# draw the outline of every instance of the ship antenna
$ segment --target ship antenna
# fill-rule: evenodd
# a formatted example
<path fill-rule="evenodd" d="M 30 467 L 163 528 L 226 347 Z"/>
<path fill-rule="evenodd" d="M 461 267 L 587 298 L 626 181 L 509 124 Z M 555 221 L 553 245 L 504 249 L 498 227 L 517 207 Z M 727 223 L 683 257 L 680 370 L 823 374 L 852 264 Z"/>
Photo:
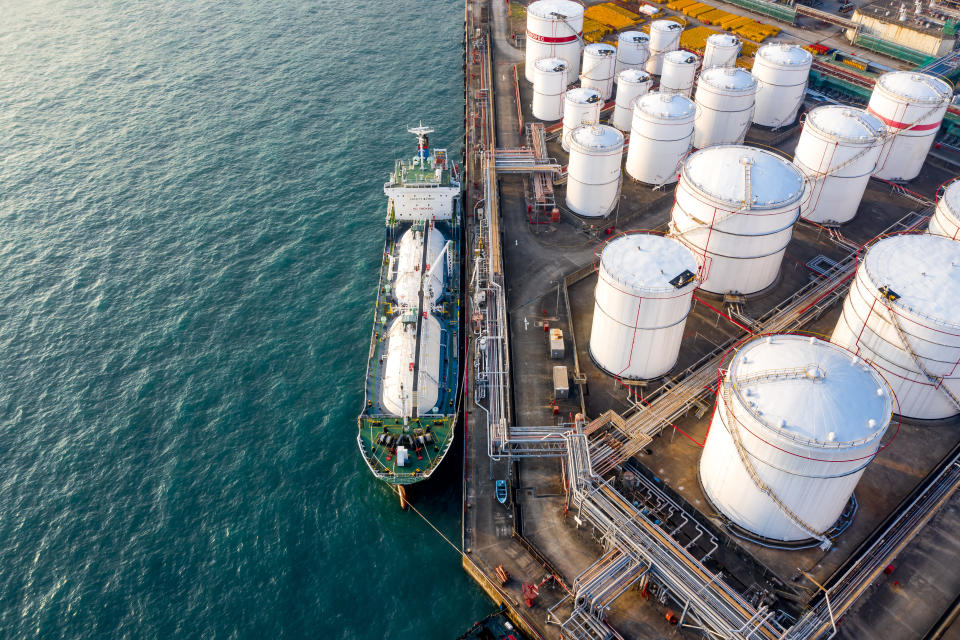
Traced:
<path fill-rule="evenodd" d="M 419 166 L 423 168 L 429 155 L 429 145 L 428 134 L 433 133 L 434 129 L 428 126 L 424 126 L 421 119 L 419 126 L 413 127 L 408 127 L 408 132 L 417 136 L 418 142 L 418 150 L 417 157 Z"/>

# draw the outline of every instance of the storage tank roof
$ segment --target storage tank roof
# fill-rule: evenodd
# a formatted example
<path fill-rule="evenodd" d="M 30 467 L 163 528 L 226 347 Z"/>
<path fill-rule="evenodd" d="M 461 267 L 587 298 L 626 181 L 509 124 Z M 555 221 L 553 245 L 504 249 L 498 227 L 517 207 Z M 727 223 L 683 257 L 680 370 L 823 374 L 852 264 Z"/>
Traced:
<path fill-rule="evenodd" d="M 960 242 L 942 236 L 926 234 L 896 235 L 880 240 L 869 248 L 864 259 L 864 267 L 869 278 L 877 287 L 886 287 L 899 297 L 891 303 L 896 307 L 929 319 L 938 324 L 953 328 L 960 327 Z"/>
<path fill-rule="evenodd" d="M 592 124 L 577 127 L 570 134 L 570 140 L 578 145 L 589 149 L 600 150 L 604 150 L 622 146 L 624 141 L 624 135 L 616 128 L 604 125 Z"/>
<path fill-rule="evenodd" d="M 731 362 L 729 380 L 733 385 L 737 397 L 752 414 L 771 430 L 801 440 L 814 447 L 821 443 L 826 449 L 843 444 L 861 444 L 881 437 L 889 422 L 893 407 L 892 396 L 887 384 L 877 371 L 856 355 L 836 345 L 816 338 L 794 335 L 776 335 L 754 339 L 741 348 Z"/>
<path fill-rule="evenodd" d="M 658 92 L 650 92 L 639 98 L 636 103 L 636 108 L 653 116 L 665 119 L 680 119 L 694 115 L 696 107 L 692 101 L 684 96 L 677 94 L 665 94 Z"/>
<path fill-rule="evenodd" d="M 947 210 L 955 217 L 960 218 L 960 179 L 955 179 L 945 187 L 944 191 L 941 197 L 941 201 L 945 204 Z"/>
<path fill-rule="evenodd" d="M 759 48 L 755 56 L 777 65 L 794 67 L 812 64 L 812 54 L 804 49 L 796 45 L 784 43 L 770 43 Z"/>
<path fill-rule="evenodd" d="M 799 201 L 803 191 L 803 175 L 793 164 L 778 155 L 761 149 L 739 145 L 721 145 L 700 150 L 687 157 L 682 166 L 682 175 L 691 184 L 710 198 L 726 203 L 742 206 L 747 198 L 747 169 L 749 166 L 749 205 L 745 209 L 759 209 L 785 206 Z"/>
<path fill-rule="evenodd" d="M 885 129 L 883 122 L 877 117 L 862 109 L 839 105 L 825 105 L 813 109 L 807 114 L 806 123 L 824 134 L 853 142 L 866 142 L 875 140 Z"/>
<path fill-rule="evenodd" d="M 584 55 L 601 56 L 614 55 L 617 49 L 613 46 L 605 43 L 595 43 L 593 44 L 588 44 L 584 49 Z"/>
<path fill-rule="evenodd" d="M 897 71 L 887 73 L 879 77 L 876 84 L 885 90 L 895 95 L 917 102 L 935 104 L 949 100 L 952 94 L 952 89 L 946 82 L 939 78 L 927 74 L 905 71 Z"/>
<path fill-rule="evenodd" d="M 618 77 L 618 83 L 642 83 L 650 81 L 650 75 L 645 71 L 638 69 L 626 69 L 621 71 Z"/>
<path fill-rule="evenodd" d="M 568 18 L 583 15 L 584 11 L 584 7 L 580 3 L 569 0 L 538 0 L 527 6 L 527 12 L 537 17 L 549 19 L 555 19 L 552 13 L 557 13 Z"/>
<path fill-rule="evenodd" d="M 650 37 L 648 34 L 638 31 L 625 31 L 618 36 L 618 40 L 622 42 L 649 43 Z"/>
<path fill-rule="evenodd" d="M 757 86 L 757 82 L 753 75 L 741 68 L 735 67 L 713 67 L 702 71 L 699 77 L 700 82 L 704 82 L 712 87 L 734 91 L 739 91 L 754 90 Z"/>
<path fill-rule="evenodd" d="M 699 58 L 696 54 L 681 50 L 676 50 L 668 52 L 664 56 L 664 60 L 676 64 L 695 64 Z"/>
<path fill-rule="evenodd" d="M 656 20 L 650 23 L 651 30 L 664 31 L 673 31 L 682 30 L 684 26 L 672 20 L 660 19 L 662 20 Z"/>
<path fill-rule="evenodd" d="M 640 290 L 651 292 L 668 292 L 677 290 L 670 282 L 685 271 L 696 274 L 698 268 L 696 258 L 691 250 L 674 238 L 655 234 L 639 233 L 625 235 L 610 241 L 603 249 L 601 257 L 602 268 L 615 282 L 633 291 Z"/>
<path fill-rule="evenodd" d="M 731 34 L 721 33 L 716 33 L 711 35 L 707 38 L 707 42 L 720 47 L 737 46 L 740 42 L 739 38 Z"/>
<path fill-rule="evenodd" d="M 567 62 L 561 58 L 543 58 L 536 61 L 535 66 L 537 70 L 548 72 L 558 72 L 567 69 Z"/>
<path fill-rule="evenodd" d="M 565 101 L 573 103 L 586 104 L 602 100 L 600 92 L 594 89 L 579 87 L 567 91 L 565 95 Z"/>

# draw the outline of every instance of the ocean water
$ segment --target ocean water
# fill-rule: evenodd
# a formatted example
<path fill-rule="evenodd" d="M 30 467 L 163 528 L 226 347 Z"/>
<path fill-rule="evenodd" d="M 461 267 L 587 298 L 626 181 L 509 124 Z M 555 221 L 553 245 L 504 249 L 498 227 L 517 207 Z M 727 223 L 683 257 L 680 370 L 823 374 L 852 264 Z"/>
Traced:
<path fill-rule="evenodd" d="M 399 512 L 395 495 L 372 479 L 356 451 L 355 435 L 385 210 L 382 186 L 395 156 L 412 153 L 414 140 L 404 129 L 422 118 L 458 159 L 462 129 L 462 3 L 457 0 L 335 1 L 5 0 L 0 20 L 0 638 L 442 638 L 455 636 L 492 606 L 461 570 L 457 554 L 412 513 Z M 459 460 L 453 459 L 415 505 L 453 540 L 459 540 Z"/>

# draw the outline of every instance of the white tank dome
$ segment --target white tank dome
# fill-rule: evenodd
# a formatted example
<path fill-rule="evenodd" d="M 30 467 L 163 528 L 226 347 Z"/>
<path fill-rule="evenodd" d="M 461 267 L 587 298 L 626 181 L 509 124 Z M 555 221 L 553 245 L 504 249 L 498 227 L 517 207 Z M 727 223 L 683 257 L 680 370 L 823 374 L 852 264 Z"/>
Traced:
<path fill-rule="evenodd" d="M 794 156 L 794 164 L 805 174 L 807 181 L 801 214 L 803 218 L 818 223 L 844 223 L 852 219 L 855 215 L 880 153 L 885 127 L 879 119 L 862 109 L 839 105 L 827 105 L 815 108 L 808 112 Z"/>
<path fill-rule="evenodd" d="M 813 58 L 809 52 L 797 45 L 781 43 L 770 43 L 760 47 L 754 58 L 752 73 L 758 81 L 758 89 L 753 122 L 761 126 L 778 127 L 791 124 L 794 120 L 805 95 L 809 73 Z"/>
<path fill-rule="evenodd" d="M 650 41 L 649 45 L 650 55 L 645 67 L 648 72 L 655 75 L 660 75 L 662 71 L 663 58 L 665 53 L 678 49 L 681 34 L 684 26 L 672 20 L 661 19 L 650 22 Z"/>
<path fill-rule="evenodd" d="M 564 94 L 569 83 L 568 65 L 563 58 L 545 58 L 537 61 L 534 69 L 532 113 L 535 118 L 546 121 L 553 121 L 562 119 Z"/>
<path fill-rule="evenodd" d="M 612 95 L 614 80 L 614 73 L 617 49 L 611 45 L 604 43 L 595 43 L 588 45 L 584 48 L 580 79 L 581 87 L 594 89 L 600 92 L 601 96 L 604 101 L 608 100 Z"/>
<path fill-rule="evenodd" d="M 636 99 L 648 92 L 652 82 L 651 76 L 646 72 L 638 68 L 628 68 L 620 72 L 618 77 L 616 99 L 614 111 L 610 121 L 611 125 L 622 131 L 630 131 L 632 124 L 633 110 Z"/>
<path fill-rule="evenodd" d="M 676 363 L 693 292 L 696 287 L 697 260 L 688 248 L 674 239 L 656 234 L 638 233 L 621 236 L 608 242 L 601 253 L 590 341 L 590 355 L 599 366 L 612 375 L 630 379 L 651 379 L 667 373 Z"/>
<path fill-rule="evenodd" d="M 603 101 L 600 92 L 594 89 L 580 87 L 567 90 L 564 97 L 563 122 L 561 144 L 564 149 L 569 151 L 569 137 L 574 128 L 587 124 L 595 124 L 599 122 Z"/>
<path fill-rule="evenodd" d="M 440 363 L 442 332 L 439 321 L 429 312 L 421 321 L 420 338 L 420 359 L 416 377 L 416 413 L 413 412 L 415 372 L 409 365 L 416 361 L 416 324 L 404 324 L 400 316 L 394 319 L 387 331 L 386 360 L 384 364 L 381 401 L 384 407 L 390 414 L 407 417 L 431 413 L 439 397 L 439 387 L 437 381 L 441 379 Z"/>
<path fill-rule="evenodd" d="M 625 138 L 621 132 L 610 126 L 596 124 L 582 126 L 573 130 L 569 137 L 570 152 L 567 175 L 566 206 L 576 214 L 587 217 L 599 217 L 607 215 L 615 206 L 619 197 L 622 153 Z"/>
<path fill-rule="evenodd" d="M 444 269 L 433 270 L 426 278 L 420 270 L 420 264 L 423 253 L 424 231 L 410 228 L 402 235 L 397 245 L 395 268 L 394 293 L 398 303 L 405 306 L 418 306 L 421 287 L 423 287 L 426 301 L 436 302 L 443 293 L 444 281 Z M 442 233 L 436 229 L 432 229 L 428 232 L 426 263 L 432 265 L 440 254 L 446 241 Z"/>
<path fill-rule="evenodd" d="M 960 397 L 960 294 L 960 243 L 941 236 L 923 234 L 919 235 L 898 235 L 882 239 L 870 246 L 857 271 L 831 339 L 835 343 L 857 352 L 876 366 L 888 380 L 898 400 L 900 415 L 921 419 L 936 419 L 949 417 L 960 412 L 954 398 Z M 935 382 L 926 377 L 929 372 Z"/>
<path fill-rule="evenodd" d="M 751 210 L 770 209 L 798 202 L 802 195 L 803 177 L 787 160 L 778 155 L 759 148 L 737 145 L 725 145 L 699 151 L 690 155 L 684 164 L 684 174 L 688 181 L 708 198 L 721 204 L 731 204 Z M 747 189 L 748 180 L 747 167 L 749 167 L 749 193 Z"/>
<path fill-rule="evenodd" d="M 696 54 L 681 50 L 675 50 L 664 54 L 659 92 L 664 93 L 675 93 L 690 97 L 694 83 L 700 59 Z"/>
<path fill-rule="evenodd" d="M 707 497 L 721 512 L 744 529 L 773 540 L 796 541 L 813 537 L 822 539 L 842 513 L 867 463 L 874 457 L 894 409 L 892 395 L 882 376 L 864 360 L 824 340 L 796 335 L 758 336 L 740 348 L 730 363 L 717 398 L 717 405 L 700 463 L 700 479 Z"/>
<path fill-rule="evenodd" d="M 649 58 L 650 54 L 649 50 L 650 36 L 640 31 L 624 31 L 617 37 L 617 52 L 614 73 L 615 77 L 619 79 L 621 72 L 627 69 L 642 69 Z"/>
<path fill-rule="evenodd" d="M 716 33 L 709 36 L 706 40 L 703 59 L 703 68 L 706 69 L 714 67 L 730 67 L 734 66 L 741 49 L 741 43 L 739 38 L 729 33 Z"/>
<path fill-rule="evenodd" d="M 571 79 L 579 76 L 582 32 L 585 8 L 581 3 L 570 0 L 536 0 L 527 6 L 525 65 L 525 77 L 531 84 L 534 80 L 534 68 L 537 60 L 550 57 L 560 57 L 567 61 Z"/>
<path fill-rule="evenodd" d="M 945 187 L 938 201 L 934 214 L 929 223 L 929 230 L 930 234 L 945 236 L 955 240 L 960 240 L 960 180 L 955 179 Z"/>
<path fill-rule="evenodd" d="M 751 74 L 737 67 L 714 67 L 703 70 L 699 76 L 695 98 L 697 109 L 693 142 L 694 148 L 704 148 L 716 145 L 729 144 L 741 144 L 750 126 L 754 109 L 757 83 Z"/>

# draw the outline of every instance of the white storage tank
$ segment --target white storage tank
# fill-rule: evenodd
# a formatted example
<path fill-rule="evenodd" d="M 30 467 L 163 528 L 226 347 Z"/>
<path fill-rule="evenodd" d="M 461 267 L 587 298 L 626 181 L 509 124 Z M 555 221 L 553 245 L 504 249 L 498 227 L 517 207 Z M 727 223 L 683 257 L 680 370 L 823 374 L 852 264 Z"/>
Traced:
<path fill-rule="evenodd" d="M 867 109 L 883 121 L 891 135 L 886 138 L 874 175 L 887 180 L 911 180 L 918 175 L 941 124 L 952 95 L 952 87 L 943 80 L 934 76 L 915 72 L 899 71 L 884 74 L 876 81 Z"/>
<path fill-rule="evenodd" d="M 945 236 L 955 240 L 960 239 L 960 180 L 954 180 L 944 187 L 937 204 L 935 212 L 930 221 L 928 230 L 930 234 Z"/>
<path fill-rule="evenodd" d="M 546 58 L 537 61 L 535 65 L 533 87 L 532 113 L 535 118 L 545 121 L 555 121 L 562 118 L 564 97 L 569 80 L 566 61 L 561 58 Z"/>
<path fill-rule="evenodd" d="M 842 514 L 862 474 L 876 454 L 894 408 L 891 392 L 881 375 L 867 363 L 846 350 L 816 338 L 793 335 L 758 336 L 738 349 L 721 382 L 715 409 L 699 465 L 700 482 L 708 500 L 731 521 L 748 531 L 773 541 L 799 541 L 815 538 L 829 546 L 828 534 Z"/>
<path fill-rule="evenodd" d="M 629 146 L 625 169 L 633 179 L 649 185 L 661 185 L 677 181 L 677 170 L 683 158 L 689 151 L 694 128 L 695 106 L 690 99 L 680 95 L 671 95 L 652 92 L 635 99 Z"/>
<path fill-rule="evenodd" d="M 678 49 L 681 33 L 683 29 L 683 25 L 671 20 L 656 20 L 650 23 L 650 39 L 649 46 L 650 56 L 646 64 L 646 71 L 655 75 L 660 75 L 662 71 L 663 58 L 666 53 Z"/>
<path fill-rule="evenodd" d="M 602 98 L 605 102 L 612 96 L 614 80 L 614 70 L 616 58 L 616 48 L 611 45 L 603 43 L 588 44 L 584 49 L 580 78 L 581 87 L 594 89 L 600 92 Z"/>
<path fill-rule="evenodd" d="M 759 83 L 753 122 L 762 126 L 774 128 L 792 124 L 802 103 L 806 90 L 809 73 L 813 58 L 809 52 L 797 45 L 780 43 L 771 43 L 760 47 L 755 55 L 752 73 Z"/>
<path fill-rule="evenodd" d="M 674 93 L 689 97 L 691 95 L 700 59 L 697 55 L 686 51 L 678 50 L 664 54 L 659 92 L 663 93 Z"/>
<path fill-rule="evenodd" d="M 755 103 L 757 83 L 751 74 L 742 69 L 734 67 L 713 67 L 702 71 L 697 82 L 695 100 L 697 107 L 693 144 L 696 149 L 723 144 L 741 144 L 751 124 Z"/>
<path fill-rule="evenodd" d="M 813 109 L 807 114 L 794 156 L 794 163 L 807 178 L 801 213 L 802 218 L 817 223 L 844 223 L 854 218 L 879 156 L 884 126 L 880 120 L 862 109 L 838 105 L 825 105 Z"/>
<path fill-rule="evenodd" d="M 696 151 L 684 160 L 671 214 L 670 232 L 690 247 L 702 262 L 701 289 L 718 294 L 748 294 L 763 290 L 776 281 L 785 249 L 792 236 L 793 225 L 798 218 L 803 188 L 803 176 L 793 164 L 772 152 L 748 146 L 724 145 Z"/>
<path fill-rule="evenodd" d="M 567 175 L 566 196 L 566 206 L 573 212 L 584 217 L 598 217 L 605 216 L 613 210 L 619 197 L 621 180 L 621 165 L 624 141 L 624 135 L 615 128 L 605 125 L 593 124 L 579 127 L 573 130 L 569 137 L 570 152 Z"/>
<path fill-rule="evenodd" d="M 439 396 L 438 380 L 441 380 L 441 351 L 442 331 L 439 321 L 430 313 L 421 319 L 419 362 L 416 373 L 410 365 L 416 361 L 416 323 L 405 323 L 403 317 L 396 317 L 388 329 L 386 337 L 387 341 L 386 358 L 383 369 L 382 390 L 381 398 L 383 406 L 390 414 L 405 417 L 415 417 L 419 415 L 434 413 L 434 408 Z"/>
<path fill-rule="evenodd" d="M 533 84 L 535 63 L 538 59 L 559 57 L 567 61 L 569 77 L 575 78 L 579 75 L 584 6 L 572 0 L 536 0 L 527 7 L 525 62 L 525 79 Z"/>
<path fill-rule="evenodd" d="M 424 255 L 424 230 L 409 228 L 401 237 L 397 245 L 396 258 L 391 267 L 393 278 L 394 294 L 399 305 L 413 307 L 419 305 L 419 295 L 422 287 L 424 291 L 426 301 L 436 302 L 443 293 L 445 268 L 431 269 L 428 277 L 424 278 L 421 268 L 421 260 Z M 427 228 L 426 264 L 433 265 L 442 251 L 446 241 L 442 233 L 436 229 Z"/>
<path fill-rule="evenodd" d="M 874 364 L 889 382 L 898 401 L 900 414 L 911 418 L 924 419 L 946 418 L 958 413 L 957 399 L 960 394 L 960 244 L 941 235 L 895 235 L 878 241 L 869 248 L 857 271 L 831 339 L 835 343 L 854 351 Z"/>
<path fill-rule="evenodd" d="M 603 102 L 601 95 L 597 90 L 579 87 L 571 89 L 566 92 L 564 98 L 562 135 L 561 143 L 564 150 L 569 151 L 569 136 L 572 130 L 582 125 L 599 123 L 601 109 Z"/>
<path fill-rule="evenodd" d="M 622 131 L 629 131 L 632 125 L 633 109 L 635 100 L 648 92 L 652 82 L 649 74 L 640 69 L 628 68 L 618 74 L 616 99 L 614 112 L 610 122 L 613 126 Z"/>
<path fill-rule="evenodd" d="M 697 284 L 696 276 L 697 264 L 695 257 L 685 246 L 673 239 L 659 235 L 638 233 L 620 236 L 608 242 L 602 251 L 595 294 L 595 304 L 589 346 L 591 356 L 598 366 L 609 374 L 625 379 L 651 379 L 666 374 L 676 363 L 693 292 Z"/>
<path fill-rule="evenodd" d="M 617 41 L 617 50 L 614 73 L 615 78 L 619 79 L 621 72 L 627 69 L 638 69 L 642 70 L 650 56 L 649 46 L 650 38 L 647 34 L 639 31 L 626 31 L 619 34 Z"/>
<path fill-rule="evenodd" d="M 702 68 L 705 69 L 716 67 L 734 67 L 741 50 L 741 42 L 739 38 L 729 33 L 715 33 L 707 38 L 704 51 Z"/>

